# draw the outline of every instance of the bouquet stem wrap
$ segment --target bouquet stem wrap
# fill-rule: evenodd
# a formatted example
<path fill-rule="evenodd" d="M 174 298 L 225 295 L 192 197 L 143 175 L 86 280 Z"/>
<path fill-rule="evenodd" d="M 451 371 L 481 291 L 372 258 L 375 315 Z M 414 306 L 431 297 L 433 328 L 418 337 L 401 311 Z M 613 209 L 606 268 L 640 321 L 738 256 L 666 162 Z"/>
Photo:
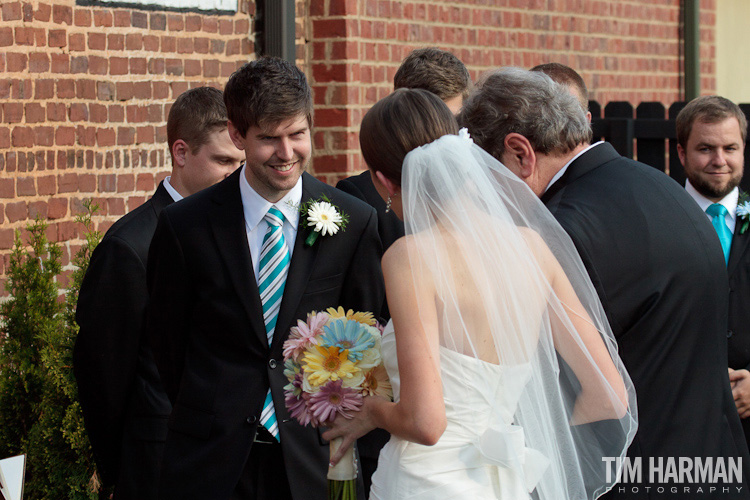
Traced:
<path fill-rule="evenodd" d="M 329 467 L 327 478 L 331 480 L 343 481 L 356 479 L 357 475 L 357 471 L 354 447 L 351 447 L 340 461 L 333 467 Z M 333 457 L 338 450 L 342 443 L 343 438 L 336 438 L 330 442 L 330 456 Z"/>
<path fill-rule="evenodd" d="M 328 500 L 356 500 L 357 496 L 356 487 L 357 467 L 354 447 L 350 447 L 342 459 L 334 466 L 329 468 L 327 476 L 328 480 Z M 342 444 L 343 438 L 336 438 L 330 442 L 330 456 L 333 457 Z"/>

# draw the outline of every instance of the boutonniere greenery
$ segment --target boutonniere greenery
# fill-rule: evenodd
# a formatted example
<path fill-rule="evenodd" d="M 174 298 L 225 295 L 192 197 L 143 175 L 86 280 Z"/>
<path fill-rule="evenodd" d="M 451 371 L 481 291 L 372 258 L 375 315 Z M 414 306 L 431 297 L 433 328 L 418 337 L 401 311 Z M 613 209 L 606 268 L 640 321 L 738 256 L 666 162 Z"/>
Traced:
<path fill-rule="evenodd" d="M 300 224 L 304 227 L 312 229 L 305 240 L 305 245 L 312 246 L 320 235 L 324 236 L 336 234 L 339 230 L 344 231 L 349 220 L 349 216 L 335 205 L 331 201 L 327 196 L 323 195 L 319 199 L 313 200 L 309 200 L 299 206 L 299 210 L 301 214 Z"/>
<path fill-rule="evenodd" d="M 750 198 L 746 192 L 740 190 L 740 193 L 736 213 L 737 217 L 742 224 L 739 233 L 744 234 L 747 230 L 750 225 Z"/>

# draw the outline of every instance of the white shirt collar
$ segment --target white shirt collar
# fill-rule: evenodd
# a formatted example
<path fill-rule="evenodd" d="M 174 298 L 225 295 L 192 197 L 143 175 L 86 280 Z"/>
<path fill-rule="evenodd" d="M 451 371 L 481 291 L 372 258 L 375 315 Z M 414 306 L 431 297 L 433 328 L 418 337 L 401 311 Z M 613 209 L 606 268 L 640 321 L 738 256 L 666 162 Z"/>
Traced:
<path fill-rule="evenodd" d="M 173 187 L 170 182 L 171 176 L 167 176 L 163 181 L 163 185 L 175 203 L 176 202 L 182 200 L 183 196 L 178 192 Z"/>
<path fill-rule="evenodd" d="M 240 190 L 244 215 L 248 231 L 252 230 L 261 222 L 271 206 L 275 206 L 284 216 L 286 221 L 290 223 L 293 228 L 297 229 L 299 221 L 299 207 L 302 197 L 302 177 L 301 175 L 294 187 L 280 200 L 276 203 L 272 203 L 260 196 L 249 184 L 246 178 L 245 170 L 248 166 L 244 165 L 240 173 Z"/>
<path fill-rule="evenodd" d="M 718 203 L 724 206 L 728 210 L 728 215 L 732 220 L 736 220 L 736 213 L 739 197 L 739 189 L 736 187 L 720 201 L 716 202 L 711 201 L 696 190 L 689 180 L 686 180 L 685 189 L 693 198 L 704 212 L 712 203 Z"/>
<path fill-rule="evenodd" d="M 582 150 L 577 154 L 562 167 L 553 177 L 545 189 L 545 192 L 558 180 L 563 176 L 569 166 L 579 157 L 594 147 L 604 143 L 604 141 L 599 141 L 595 143 L 588 146 Z"/>

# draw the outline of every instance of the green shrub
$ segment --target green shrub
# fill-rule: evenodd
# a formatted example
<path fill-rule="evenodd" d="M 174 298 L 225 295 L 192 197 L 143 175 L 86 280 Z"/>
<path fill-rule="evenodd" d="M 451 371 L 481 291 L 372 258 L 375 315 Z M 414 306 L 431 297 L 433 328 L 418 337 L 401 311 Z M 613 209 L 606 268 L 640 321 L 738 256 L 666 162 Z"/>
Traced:
<path fill-rule="evenodd" d="M 97 499 L 99 487 L 90 446 L 85 430 L 72 368 L 72 352 L 78 330 L 74 315 L 80 285 L 92 251 L 101 238 L 99 233 L 91 230 L 91 216 L 97 208 L 85 203 L 86 211 L 76 219 L 87 227 L 85 243 L 72 259 L 75 268 L 63 303 L 60 299 L 56 278 L 61 272 L 61 251 L 58 245 L 49 242 L 45 234 L 47 224 L 38 219 L 27 227 L 29 234 L 28 249 L 17 234 L 10 260 L 7 289 L 12 296 L 0 306 L 0 451 L 0 457 L 27 454 L 25 497 L 30 500 Z"/>

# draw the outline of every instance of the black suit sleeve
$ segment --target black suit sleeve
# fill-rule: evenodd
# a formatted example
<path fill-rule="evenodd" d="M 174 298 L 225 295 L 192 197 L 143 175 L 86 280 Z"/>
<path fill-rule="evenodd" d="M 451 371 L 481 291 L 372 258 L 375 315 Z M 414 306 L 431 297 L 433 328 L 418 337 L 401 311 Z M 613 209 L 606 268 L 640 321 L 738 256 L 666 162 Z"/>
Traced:
<path fill-rule="evenodd" d="M 74 349 L 73 364 L 87 431 L 92 445 L 98 469 L 106 485 L 113 484 L 118 476 L 126 408 L 133 383 L 138 359 L 138 349 L 147 299 L 145 266 L 132 247 L 118 237 L 110 237 L 103 240 L 94 251 L 80 291 L 75 317 L 80 327 Z"/>
<path fill-rule="evenodd" d="M 176 398 L 185 362 L 187 323 L 192 301 L 189 297 L 188 274 L 181 246 L 170 223 L 166 209 L 161 215 L 149 250 L 148 283 L 150 297 L 147 310 L 146 329 L 146 340 L 151 347 L 164 389 L 173 405 Z"/>

